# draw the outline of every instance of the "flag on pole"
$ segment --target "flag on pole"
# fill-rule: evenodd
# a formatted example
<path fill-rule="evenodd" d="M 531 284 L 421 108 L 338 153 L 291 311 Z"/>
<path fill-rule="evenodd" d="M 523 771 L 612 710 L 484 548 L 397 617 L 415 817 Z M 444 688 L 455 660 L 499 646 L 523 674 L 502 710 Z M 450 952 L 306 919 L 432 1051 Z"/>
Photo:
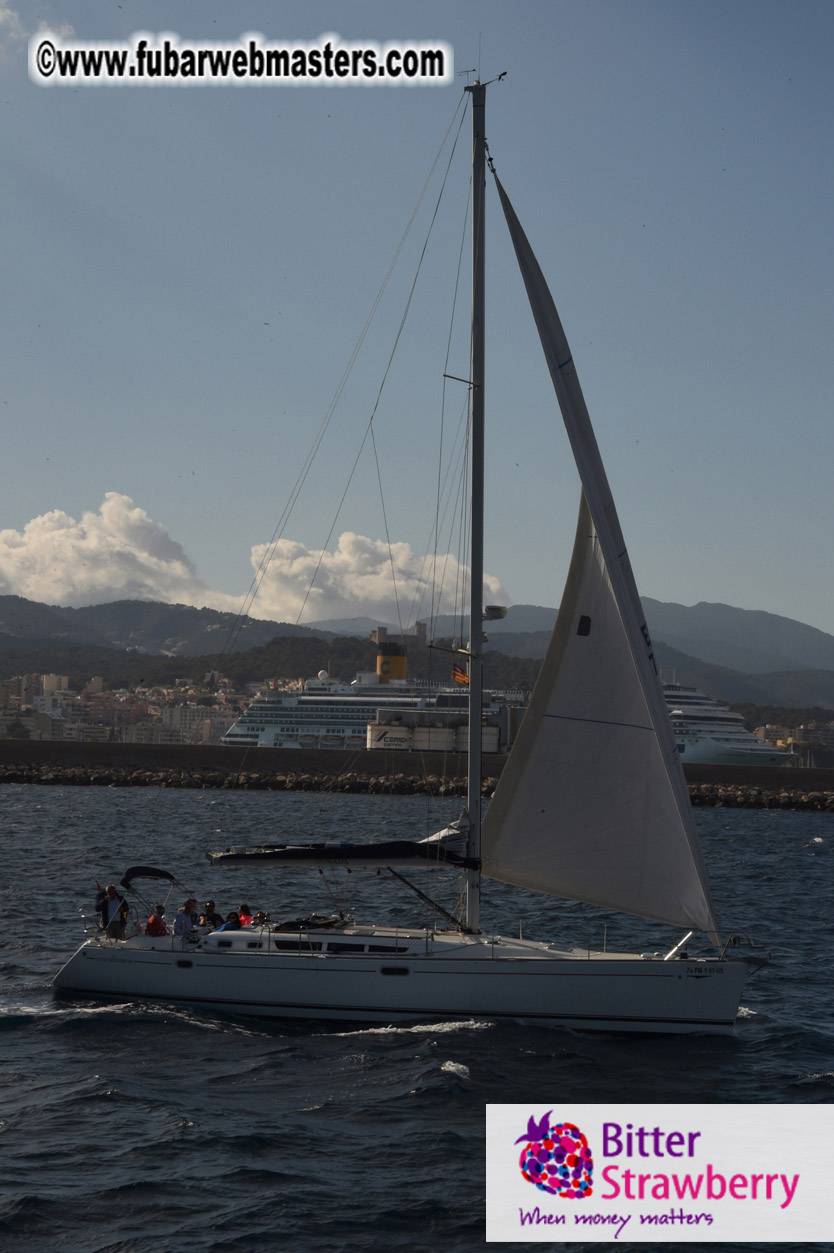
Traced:
<path fill-rule="evenodd" d="M 462 685 L 468 685 L 469 679 L 466 668 L 457 663 L 453 663 L 452 668 L 452 678 L 455 683 Z"/>

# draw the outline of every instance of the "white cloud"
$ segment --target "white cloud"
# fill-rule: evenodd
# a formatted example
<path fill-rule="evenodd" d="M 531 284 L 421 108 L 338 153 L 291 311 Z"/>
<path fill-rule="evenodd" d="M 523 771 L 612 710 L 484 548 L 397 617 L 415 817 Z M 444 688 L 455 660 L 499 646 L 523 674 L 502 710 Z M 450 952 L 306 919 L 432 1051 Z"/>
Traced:
<path fill-rule="evenodd" d="M 128 497 L 109 491 L 98 513 L 84 512 L 79 522 L 58 509 L 32 519 L 22 531 L 0 530 L 0 590 L 47 603 L 76 607 L 121 599 L 151 599 L 178 603 L 207 604 L 210 593 L 180 545 Z"/>
<path fill-rule="evenodd" d="M 26 32 L 18 13 L 7 4 L 4 0 L 0 0 L 0 43 L 4 44 L 18 42 L 26 38 Z"/>
<path fill-rule="evenodd" d="M 261 583 L 258 598 L 258 615 L 295 621 L 304 606 L 301 621 L 315 621 L 363 615 L 396 624 L 401 617 L 403 627 L 430 614 L 433 605 L 428 564 L 404 541 L 390 545 L 349 532 L 344 532 L 334 552 L 312 550 L 293 540 L 279 540 Z M 463 586 L 462 570 L 453 556 L 438 558 L 437 568 L 442 574 L 445 590 L 438 606 L 439 587 L 435 593 L 435 612 L 454 612 L 454 589 Z M 506 594 L 498 581 L 488 574 L 483 581 L 487 600 L 508 604 Z M 269 549 L 262 544 L 252 549 L 252 562 L 256 570 Z M 399 616 L 393 588 L 392 567 L 399 601 Z M 315 575 L 315 583 L 307 594 Z"/>
<path fill-rule="evenodd" d="M 36 601 L 75 607 L 124 599 L 156 600 L 238 612 L 244 597 L 210 588 L 198 575 L 194 563 L 170 533 L 124 494 L 108 492 L 98 512 L 84 512 L 79 522 L 59 509 L 34 518 L 21 530 L 0 530 L 0 593 L 15 594 Z M 346 531 L 333 552 L 313 550 L 294 540 L 279 540 L 265 573 L 250 615 L 282 621 L 307 621 L 364 615 L 395 624 L 399 620 L 390 569 L 393 563 L 403 626 L 430 613 L 431 592 L 428 569 L 407 543 L 387 544 Z M 453 613 L 452 589 L 462 583 L 462 571 L 451 555 L 438 561 L 447 590 L 436 610 Z M 506 594 L 495 578 L 485 577 L 486 599 L 508 604 Z M 254 545 L 250 557 L 257 572 L 270 546 Z"/>
<path fill-rule="evenodd" d="M 28 28 L 21 19 L 19 13 L 5 0 L 0 0 L 0 54 L 6 47 L 10 48 L 28 38 L 37 31 L 48 30 L 64 39 L 70 39 L 76 34 L 71 24 L 50 22 L 43 18 L 39 19 L 36 27 Z"/>

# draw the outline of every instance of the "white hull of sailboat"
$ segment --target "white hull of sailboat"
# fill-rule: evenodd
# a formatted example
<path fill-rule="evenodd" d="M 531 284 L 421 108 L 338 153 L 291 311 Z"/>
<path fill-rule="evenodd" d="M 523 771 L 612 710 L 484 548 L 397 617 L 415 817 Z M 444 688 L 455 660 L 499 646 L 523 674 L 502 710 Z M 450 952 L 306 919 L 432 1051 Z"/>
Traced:
<path fill-rule="evenodd" d="M 733 1028 L 748 967 L 744 961 L 695 958 L 664 961 L 658 957 L 556 949 L 545 944 L 448 933 L 399 932 L 389 953 L 368 950 L 368 935 L 342 931 L 316 936 L 317 949 L 310 951 L 310 936 L 283 936 L 277 949 L 273 938 L 245 932 L 212 937 L 198 945 L 139 936 L 123 942 L 95 939 L 87 941 L 56 976 L 55 987 L 70 993 L 181 1003 L 247 1016 L 383 1023 L 429 1019 L 512 1019 L 580 1029 L 681 1033 L 693 1032 L 728 1033 Z M 379 931 L 370 938 L 372 948 L 383 949 Z M 342 948 L 322 953 L 329 943 Z M 365 952 L 344 952 L 353 946 Z"/>

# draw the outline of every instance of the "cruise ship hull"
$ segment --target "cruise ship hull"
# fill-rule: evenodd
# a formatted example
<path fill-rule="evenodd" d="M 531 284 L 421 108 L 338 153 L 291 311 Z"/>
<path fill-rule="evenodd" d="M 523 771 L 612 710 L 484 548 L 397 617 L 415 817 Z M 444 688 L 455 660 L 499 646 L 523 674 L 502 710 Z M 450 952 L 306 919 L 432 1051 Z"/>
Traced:
<path fill-rule="evenodd" d="M 160 941 L 143 935 L 122 942 L 96 938 L 86 941 L 55 978 L 55 987 L 66 993 L 172 1002 L 254 1017 L 385 1023 L 426 1019 L 513 1019 L 574 1028 L 670 1033 L 729 1033 L 733 1027 L 749 963 L 742 960 L 679 959 L 666 961 L 652 955 L 612 954 L 581 950 L 557 950 L 549 945 L 451 933 L 409 932 L 388 935 L 389 953 L 368 951 L 368 935 L 343 930 L 315 937 L 319 949 L 311 951 L 309 935 L 283 936 L 277 949 L 271 937 L 244 932 L 223 939 L 215 934 L 194 945 L 172 937 Z M 328 945 L 366 947 L 363 953 L 322 952 Z M 384 948 L 385 934 L 375 930 L 370 942 Z"/>
<path fill-rule="evenodd" d="M 698 764 L 755 766 L 786 766 L 789 762 L 790 754 L 769 748 L 765 745 L 747 748 L 727 745 L 705 736 L 691 739 L 678 739 L 677 746 L 683 765 Z"/>

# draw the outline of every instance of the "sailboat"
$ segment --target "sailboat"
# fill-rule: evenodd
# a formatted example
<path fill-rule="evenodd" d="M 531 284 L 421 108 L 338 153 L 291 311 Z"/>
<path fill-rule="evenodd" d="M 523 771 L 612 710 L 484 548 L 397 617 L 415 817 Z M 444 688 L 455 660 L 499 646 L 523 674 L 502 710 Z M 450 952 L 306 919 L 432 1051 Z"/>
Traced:
<path fill-rule="evenodd" d="M 762 962 L 721 941 L 686 786 L 629 559 L 567 340 L 540 268 L 497 175 L 498 192 L 580 476 L 582 496 L 572 559 L 556 625 L 527 713 L 483 821 L 481 814 L 481 681 L 484 638 L 483 551 L 485 200 L 485 83 L 470 85 L 473 126 L 473 254 L 471 511 L 468 800 L 459 821 L 422 841 L 396 840 L 381 844 L 240 846 L 208 854 L 213 865 L 381 867 L 396 873 L 418 865 L 465 876 L 463 918 L 446 913 L 444 926 L 361 925 L 339 917 L 301 919 L 192 937 L 133 935 L 126 939 L 89 937 L 58 974 L 54 984 L 63 991 L 185 1003 L 247 1015 L 383 1023 L 424 1019 L 514 1019 L 584 1029 L 675 1033 L 732 1031 L 747 975 Z M 480 889 L 482 876 L 682 928 L 686 934 L 665 952 L 617 952 L 492 935 L 480 926 Z M 141 878 L 173 880 L 168 871 L 133 866 L 121 882 L 130 893 Z M 696 957 L 688 951 L 695 932 L 703 933 L 714 952 Z"/>

